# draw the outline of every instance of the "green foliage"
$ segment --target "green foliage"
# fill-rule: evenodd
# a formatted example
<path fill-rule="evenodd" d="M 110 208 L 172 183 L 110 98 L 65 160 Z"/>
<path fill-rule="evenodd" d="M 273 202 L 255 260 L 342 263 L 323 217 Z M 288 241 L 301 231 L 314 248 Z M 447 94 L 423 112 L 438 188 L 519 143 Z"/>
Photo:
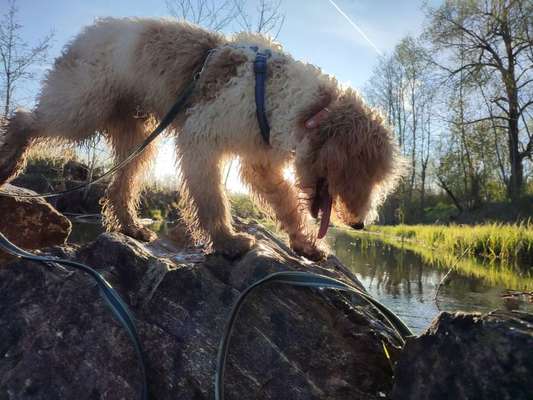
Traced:
<path fill-rule="evenodd" d="M 178 218 L 178 203 L 179 195 L 177 191 L 155 185 L 146 187 L 141 197 L 140 209 L 140 213 L 155 220 L 161 221 L 166 219 L 175 220 Z"/>
<path fill-rule="evenodd" d="M 54 179 L 62 177 L 63 167 L 66 161 L 64 158 L 40 157 L 38 158 L 30 158 L 28 161 L 24 172 L 27 174 L 40 174 L 45 177 L 50 179 Z"/>
<path fill-rule="evenodd" d="M 517 224 L 486 224 L 474 226 L 458 225 L 445 226 L 421 225 L 374 226 L 369 229 L 386 237 L 390 237 L 405 241 L 410 241 L 418 246 L 422 246 L 431 250 L 452 254 L 456 256 L 466 255 L 486 262 L 508 266 L 533 265 L 533 223 L 528 222 Z"/>
<path fill-rule="evenodd" d="M 248 195 L 244 194 L 233 194 L 229 196 L 231 206 L 232 214 L 247 221 L 252 222 L 252 221 L 260 224 L 264 226 L 268 229 L 284 237 L 286 234 L 280 230 L 276 222 L 264 211 L 256 205 Z"/>
<path fill-rule="evenodd" d="M 456 208 L 453 205 L 440 201 L 434 206 L 430 207 L 426 207 L 424 210 L 424 220 L 429 223 L 438 222 L 449 221 L 457 212 Z"/>
<path fill-rule="evenodd" d="M 361 238 L 361 248 L 370 248 L 378 241 L 385 243 L 401 250 L 405 250 L 413 252 L 422 257 L 423 262 L 432 266 L 446 270 L 451 268 L 465 275 L 479 278 L 491 285 L 496 285 L 515 290 L 522 290 L 526 291 L 533 290 L 533 272 L 526 269 L 515 266 L 502 264 L 497 262 L 491 262 L 483 261 L 478 258 L 460 254 L 447 250 L 442 247 L 433 247 L 412 239 L 416 236 L 416 228 L 405 232 L 405 237 L 380 234 L 378 232 L 352 231 L 348 234 Z M 435 241 L 440 242 L 446 240 L 443 236 L 445 234 L 442 232 L 434 232 L 432 237 L 429 238 L 431 242 Z M 399 265 L 403 260 L 398 260 Z M 383 227 L 376 227 L 377 230 Z"/>
<path fill-rule="evenodd" d="M 230 196 L 230 201 L 233 214 L 241 218 L 251 220 L 261 221 L 265 221 L 269 218 L 262 210 L 258 208 L 248 195 L 240 194 L 234 194 Z"/>
<path fill-rule="evenodd" d="M 163 212 L 159 209 L 150 209 L 152 210 L 148 210 L 148 214 L 152 220 L 162 221 L 164 219 L 162 213 Z"/>

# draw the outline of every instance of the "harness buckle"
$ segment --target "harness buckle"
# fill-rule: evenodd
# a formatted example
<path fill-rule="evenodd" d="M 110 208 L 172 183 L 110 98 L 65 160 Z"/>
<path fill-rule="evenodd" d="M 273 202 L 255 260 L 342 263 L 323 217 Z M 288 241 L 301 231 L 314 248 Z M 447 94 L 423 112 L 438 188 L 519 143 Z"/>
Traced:
<path fill-rule="evenodd" d="M 257 53 L 254 63 L 254 72 L 257 74 L 266 74 L 267 70 L 267 55 L 263 53 Z"/>

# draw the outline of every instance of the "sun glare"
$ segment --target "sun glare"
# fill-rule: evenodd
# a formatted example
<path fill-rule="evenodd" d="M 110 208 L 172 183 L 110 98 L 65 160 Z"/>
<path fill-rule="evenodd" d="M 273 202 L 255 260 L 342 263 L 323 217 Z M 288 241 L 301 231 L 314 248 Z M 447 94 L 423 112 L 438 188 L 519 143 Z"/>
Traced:
<path fill-rule="evenodd" d="M 179 167 L 176 162 L 176 157 L 174 143 L 172 139 L 164 139 L 158 146 L 158 154 L 155 161 L 153 172 L 156 180 L 162 184 L 173 184 L 179 175 Z M 229 192 L 236 193 L 248 193 L 248 189 L 242 182 L 239 175 L 240 164 L 238 158 L 235 158 L 228 162 L 224 167 L 222 174 L 223 183 Z"/>

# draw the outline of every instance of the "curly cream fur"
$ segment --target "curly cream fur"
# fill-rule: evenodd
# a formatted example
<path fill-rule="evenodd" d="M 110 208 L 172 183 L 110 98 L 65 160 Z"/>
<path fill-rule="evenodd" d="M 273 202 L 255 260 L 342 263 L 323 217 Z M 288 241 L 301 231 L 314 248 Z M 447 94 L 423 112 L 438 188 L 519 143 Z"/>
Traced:
<path fill-rule="evenodd" d="M 312 228 L 307 225 L 304 198 L 313 199 L 317 180 L 326 178 L 339 215 L 348 224 L 373 220 L 378 205 L 396 182 L 400 163 L 396 144 L 380 116 L 366 106 L 353 89 L 341 89 L 336 80 L 309 64 L 295 60 L 276 43 L 265 37 L 244 33 L 227 38 L 187 23 L 161 19 L 108 19 L 100 20 L 86 29 L 67 46 L 46 77 L 34 111 L 17 111 L 0 136 L 0 184 L 12 178 L 20 169 L 24 153 L 33 139 L 52 138 L 80 141 L 99 131 L 106 135 L 118 160 L 126 156 L 149 132 L 149 124 L 132 117 L 139 106 L 156 121 L 166 113 L 199 66 L 208 58 L 189 106 L 173 123 L 185 201 L 184 216 L 192 230 L 210 240 L 215 249 L 230 255 L 240 255 L 253 244 L 252 238 L 232 228 L 230 210 L 221 180 L 222 163 L 230 156 L 239 155 L 242 161 L 242 177 L 258 198 L 267 203 L 289 235 L 292 248 L 313 257 L 319 256 Z M 103 207 L 107 227 L 146 240 L 153 239 L 153 234 L 140 226 L 136 214 L 143 173 L 155 155 L 153 145 L 116 175 L 108 189 Z M 267 83 L 266 107 L 271 129 L 271 146 L 262 142 L 255 114 L 253 61 L 256 56 L 250 45 L 272 50 Z M 320 129 L 305 129 L 304 121 L 326 105 L 331 111 Z M 298 184 L 295 188 L 283 179 L 282 168 L 291 163 L 295 164 Z"/>

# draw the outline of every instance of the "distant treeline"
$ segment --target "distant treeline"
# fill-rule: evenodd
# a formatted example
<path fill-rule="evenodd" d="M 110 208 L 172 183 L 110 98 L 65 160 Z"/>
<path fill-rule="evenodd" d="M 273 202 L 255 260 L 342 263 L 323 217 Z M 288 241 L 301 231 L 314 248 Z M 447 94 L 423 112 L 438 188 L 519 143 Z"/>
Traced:
<path fill-rule="evenodd" d="M 407 36 L 399 42 L 393 52 L 381 58 L 364 90 L 365 96 L 371 104 L 380 108 L 395 132 L 408 166 L 405 178 L 395 195 L 390 198 L 382 209 L 382 223 L 445 222 L 455 220 L 470 222 L 489 219 L 509 221 L 533 216 L 533 12 L 533 1 L 526 0 L 447 0 L 438 8 L 425 7 L 426 18 L 424 32 L 418 37 Z"/>

